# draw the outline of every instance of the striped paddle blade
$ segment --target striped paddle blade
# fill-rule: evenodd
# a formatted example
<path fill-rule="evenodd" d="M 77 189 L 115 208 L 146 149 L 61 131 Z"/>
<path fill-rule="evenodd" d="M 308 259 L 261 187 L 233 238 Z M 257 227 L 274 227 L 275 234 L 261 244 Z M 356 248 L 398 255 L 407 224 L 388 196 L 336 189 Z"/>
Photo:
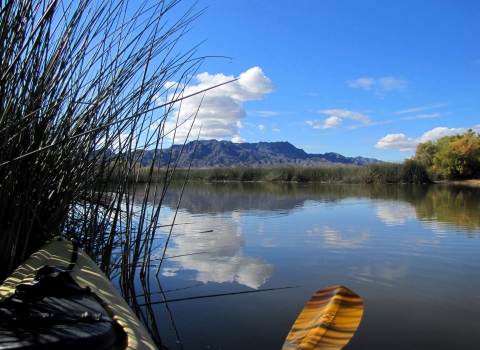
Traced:
<path fill-rule="evenodd" d="M 353 336 L 361 320 L 364 308 L 362 299 L 355 293 L 346 287 L 340 286 L 331 286 L 318 291 L 309 301 L 297 319 L 286 339 L 283 350 L 298 349 L 306 350 L 315 349 L 340 349 L 344 347 Z"/>

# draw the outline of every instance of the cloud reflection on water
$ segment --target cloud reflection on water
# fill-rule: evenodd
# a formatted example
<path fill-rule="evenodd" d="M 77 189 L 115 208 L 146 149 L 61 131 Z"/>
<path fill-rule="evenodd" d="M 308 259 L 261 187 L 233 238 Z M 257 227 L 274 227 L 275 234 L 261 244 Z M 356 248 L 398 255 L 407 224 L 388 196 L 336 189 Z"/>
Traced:
<path fill-rule="evenodd" d="M 407 275 L 409 271 L 408 266 L 403 264 L 395 263 L 386 260 L 382 261 L 371 262 L 371 265 L 351 267 L 351 272 L 350 270 L 349 276 L 358 280 L 365 283 L 376 283 L 387 286 L 391 286 L 394 281 L 400 280 L 404 279 Z"/>
<path fill-rule="evenodd" d="M 402 202 L 394 202 L 382 201 L 381 203 L 377 204 L 376 209 L 377 217 L 388 226 L 404 225 L 406 221 L 413 220 L 417 218 L 416 212 L 414 207 L 408 203 Z"/>
<path fill-rule="evenodd" d="M 363 247 L 366 242 L 370 239 L 371 235 L 369 232 L 365 231 L 360 234 L 354 229 L 344 231 L 339 229 L 335 229 L 328 226 L 322 227 L 316 227 L 311 230 L 307 230 L 307 234 L 310 236 L 321 236 L 324 240 L 322 244 L 321 244 L 323 248 L 359 248 Z"/>
<path fill-rule="evenodd" d="M 162 269 L 162 275 L 166 277 L 176 276 L 179 270 L 187 270 L 196 271 L 195 280 L 203 282 L 215 282 L 219 283 L 228 282 L 236 282 L 257 289 L 273 274 L 273 266 L 264 262 L 260 257 L 244 257 L 242 250 L 245 244 L 245 240 L 242 236 L 241 227 L 238 223 L 239 219 L 238 214 L 233 213 L 229 216 L 215 215 L 202 218 L 191 225 L 176 226 L 168 250 L 169 261 L 174 263 L 174 267 L 170 267 Z M 176 222 L 191 221 L 191 216 L 179 211 Z"/>

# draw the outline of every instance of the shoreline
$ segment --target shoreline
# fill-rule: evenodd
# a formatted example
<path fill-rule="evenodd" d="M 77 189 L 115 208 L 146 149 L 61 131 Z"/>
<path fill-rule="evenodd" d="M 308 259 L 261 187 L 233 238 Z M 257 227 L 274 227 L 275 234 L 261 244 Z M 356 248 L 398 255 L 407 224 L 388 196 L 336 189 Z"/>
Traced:
<path fill-rule="evenodd" d="M 460 185 L 476 187 L 480 187 L 480 179 L 470 179 L 466 180 L 444 180 L 434 181 L 434 184 L 439 184 L 456 185 Z"/>

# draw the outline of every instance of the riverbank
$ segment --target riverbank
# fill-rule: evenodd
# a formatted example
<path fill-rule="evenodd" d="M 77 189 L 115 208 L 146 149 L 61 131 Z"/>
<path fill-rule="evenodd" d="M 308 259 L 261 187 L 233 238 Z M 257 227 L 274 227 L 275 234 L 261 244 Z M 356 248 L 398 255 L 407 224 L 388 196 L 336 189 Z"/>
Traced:
<path fill-rule="evenodd" d="M 470 179 L 466 180 L 444 180 L 434 181 L 434 184 L 439 184 L 458 185 L 469 186 L 476 187 L 480 187 L 480 179 Z"/>
<path fill-rule="evenodd" d="M 301 182 L 328 183 L 347 183 L 351 184 L 360 183 L 432 183 L 425 168 L 416 162 L 411 161 L 400 164 L 394 163 L 371 164 L 363 166 L 334 166 L 302 167 L 286 166 L 267 168 L 238 167 L 234 168 L 182 169 L 177 169 L 173 172 L 166 173 L 164 169 L 137 168 L 131 175 L 131 181 L 144 182 L 154 174 L 154 178 L 162 179 L 169 178 L 173 180 L 182 180 L 210 182 Z"/>

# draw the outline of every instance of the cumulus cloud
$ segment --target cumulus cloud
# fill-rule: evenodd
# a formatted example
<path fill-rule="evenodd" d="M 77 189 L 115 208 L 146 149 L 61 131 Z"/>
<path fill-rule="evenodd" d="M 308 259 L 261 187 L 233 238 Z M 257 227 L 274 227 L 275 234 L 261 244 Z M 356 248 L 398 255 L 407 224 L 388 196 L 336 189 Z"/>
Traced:
<path fill-rule="evenodd" d="M 348 86 L 354 88 L 361 88 L 367 90 L 373 90 L 377 97 L 383 98 L 387 92 L 392 91 L 397 91 L 404 92 L 407 88 L 407 82 L 403 79 L 399 79 L 392 77 L 383 77 L 381 78 L 360 78 L 355 80 L 351 80 L 347 81 Z"/>
<path fill-rule="evenodd" d="M 342 123 L 342 121 L 339 117 L 335 116 L 332 116 L 324 120 L 323 125 L 317 125 L 313 127 L 316 129 L 324 129 L 333 128 Z"/>
<path fill-rule="evenodd" d="M 259 123 L 258 128 L 260 131 L 264 131 L 265 129 L 265 125 L 260 124 Z"/>
<path fill-rule="evenodd" d="M 376 148 L 385 149 L 397 149 L 401 151 L 410 151 L 414 150 L 419 142 L 411 138 L 407 138 L 406 134 L 401 133 L 399 134 L 389 134 L 379 140 L 375 146 Z"/>
<path fill-rule="evenodd" d="M 451 136 L 459 134 L 462 134 L 469 129 L 467 128 L 457 128 L 437 127 L 432 130 L 425 132 L 421 137 L 416 139 L 408 137 L 404 133 L 394 134 L 389 134 L 381 138 L 374 147 L 381 149 L 396 149 L 402 151 L 414 151 L 419 143 L 423 143 L 429 141 L 435 141 L 445 136 Z M 470 128 L 476 132 L 480 132 L 480 124 L 472 128 Z"/>
<path fill-rule="evenodd" d="M 249 100 L 260 100 L 266 95 L 273 91 L 273 84 L 270 79 L 266 77 L 260 67 L 254 67 L 240 74 L 237 80 L 210 90 L 205 93 L 194 96 L 175 104 L 175 110 L 170 116 L 165 125 L 166 132 L 175 129 L 177 118 L 181 122 L 198 112 L 191 134 L 196 135 L 201 127 L 200 137 L 218 139 L 238 136 L 238 128 L 241 128 L 241 120 L 247 115 L 242 103 Z M 223 74 L 217 74 L 213 75 L 206 72 L 197 75 L 194 79 L 199 83 L 195 85 L 184 86 L 184 95 L 190 95 L 216 85 L 233 80 L 235 76 L 227 76 Z M 177 127 L 176 137 L 180 139 L 187 137 L 191 124 L 187 122 Z M 176 82 L 169 82 L 166 87 L 175 87 Z M 173 95 L 168 95 L 167 100 L 174 99 Z M 168 135 L 170 138 L 174 133 Z"/>
<path fill-rule="evenodd" d="M 246 140 L 238 136 L 234 136 L 236 137 L 233 137 L 231 141 L 234 143 L 245 143 L 246 141 Z"/>
<path fill-rule="evenodd" d="M 318 112 L 322 114 L 328 115 L 332 116 L 326 120 L 328 120 L 332 117 L 343 118 L 346 118 L 354 120 L 359 121 L 363 124 L 370 124 L 371 118 L 370 120 L 370 116 L 365 115 L 359 112 L 347 110 L 345 109 L 329 109 L 325 110 L 319 110 Z"/>

